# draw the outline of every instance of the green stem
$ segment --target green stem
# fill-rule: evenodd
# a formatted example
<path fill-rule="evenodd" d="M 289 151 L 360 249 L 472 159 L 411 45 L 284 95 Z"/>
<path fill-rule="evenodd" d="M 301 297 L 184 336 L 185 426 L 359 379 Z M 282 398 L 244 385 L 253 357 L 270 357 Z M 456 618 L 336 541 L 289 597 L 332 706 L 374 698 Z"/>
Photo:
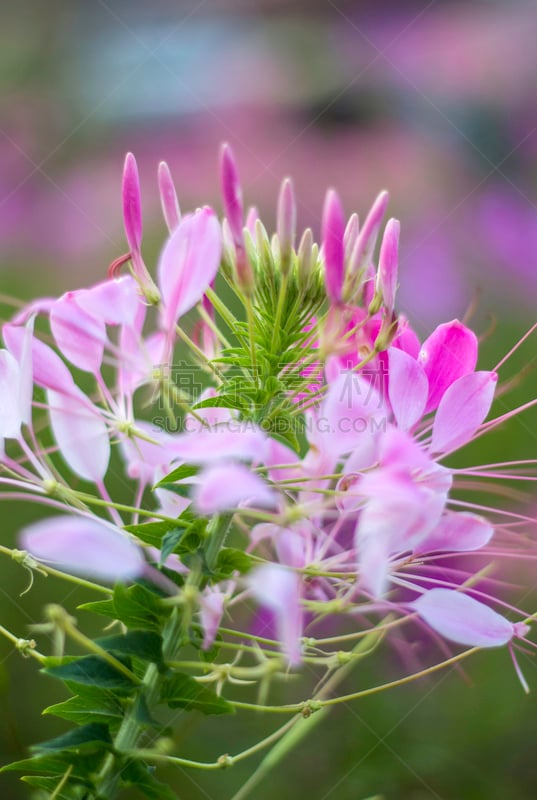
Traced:
<path fill-rule="evenodd" d="M 127 712 L 114 740 L 114 752 L 107 756 L 96 782 L 96 792 L 95 797 L 102 797 L 111 800 L 116 796 L 121 778 L 122 760 L 127 754 L 135 748 L 144 731 L 144 726 L 136 717 L 136 704 L 133 704 Z M 177 646 L 180 641 L 181 619 L 175 609 L 163 630 L 163 657 L 165 661 L 172 660 L 176 656 Z M 142 681 L 141 691 L 146 701 L 148 708 L 151 708 L 159 701 L 161 678 L 157 664 L 151 663 L 147 668 Z"/>

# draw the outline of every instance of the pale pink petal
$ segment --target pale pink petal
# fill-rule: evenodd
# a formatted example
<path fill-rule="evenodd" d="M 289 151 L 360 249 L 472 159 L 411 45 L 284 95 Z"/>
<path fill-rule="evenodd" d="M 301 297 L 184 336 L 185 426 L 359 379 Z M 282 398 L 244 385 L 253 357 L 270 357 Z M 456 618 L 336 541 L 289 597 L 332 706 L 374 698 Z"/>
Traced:
<path fill-rule="evenodd" d="M 51 390 L 47 391 L 47 401 L 52 431 L 62 456 L 71 469 L 82 478 L 92 481 L 101 481 L 106 473 L 110 456 L 110 442 L 105 422 L 98 410 L 81 391 L 75 388 L 76 392 L 67 395 Z"/>
<path fill-rule="evenodd" d="M 6 350 L 0 350 L 0 438 L 19 438 L 22 421 L 19 392 L 21 375 L 19 364 L 12 354 Z"/>
<path fill-rule="evenodd" d="M 20 378 L 19 383 L 19 410 L 22 424 L 29 425 L 32 418 L 32 406 L 34 379 L 33 378 L 33 351 L 32 347 L 34 324 L 35 318 L 31 317 L 24 327 L 24 331 L 21 350 L 19 360 Z"/>
<path fill-rule="evenodd" d="M 456 449 L 469 442 L 489 412 L 493 399 L 498 377 L 495 372 L 480 371 L 464 376 L 453 383 L 443 396 L 435 416 L 432 433 L 431 452 L 442 453 Z"/>
<path fill-rule="evenodd" d="M 115 279 L 111 279 L 97 284 L 87 289 L 83 289 L 73 293 L 77 305 L 97 320 L 109 325 L 134 325 L 138 310 L 138 306 L 144 305 L 135 280 L 130 275 Z"/>
<path fill-rule="evenodd" d="M 411 429 L 421 418 L 424 412 L 429 390 L 428 380 L 423 369 L 415 359 L 402 350 L 392 347 L 389 351 L 389 376 L 388 393 L 390 402 L 395 419 L 399 427 L 404 430 Z"/>
<path fill-rule="evenodd" d="M 463 552 L 477 550 L 488 544 L 494 532 L 493 526 L 484 518 L 471 513 L 461 512 L 453 512 L 447 511 L 434 530 L 414 549 L 420 553 L 442 550 L 454 552 Z"/>
<path fill-rule="evenodd" d="M 162 321 L 163 328 L 168 331 L 173 331 L 177 320 L 201 300 L 205 292 L 215 277 L 219 268 L 222 250 L 222 235 L 218 221 L 212 210 L 205 208 L 193 214 L 185 216 L 167 241 L 160 258 L 158 269 L 158 280 L 164 305 Z"/>
<path fill-rule="evenodd" d="M 205 590 L 200 597 L 200 609 L 201 623 L 204 633 L 202 648 L 206 650 L 211 647 L 216 637 L 223 616 L 226 597 L 224 593 L 216 591 Z"/>
<path fill-rule="evenodd" d="M 333 457 L 337 457 L 356 450 L 364 451 L 369 458 L 374 449 L 376 440 L 386 423 L 386 410 L 380 393 L 372 383 L 351 370 L 345 370 L 330 385 L 322 404 L 320 413 L 313 424 L 313 431 L 308 437 L 311 443 L 325 454 Z"/>
<path fill-rule="evenodd" d="M 231 421 L 213 427 L 179 435 L 174 438 L 173 446 L 176 458 L 192 464 L 210 464 L 225 459 L 235 459 L 263 462 L 266 448 L 267 438 L 266 434 L 261 430 L 252 426 L 247 427 L 239 421 Z"/>
<path fill-rule="evenodd" d="M 244 503 L 258 507 L 275 507 L 275 496 L 273 492 L 263 480 L 242 464 L 228 463 L 223 463 L 216 466 L 209 467 L 199 474 L 197 483 L 193 493 L 193 503 L 201 514 L 208 515 L 235 508 Z"/>
<path fill-rule="evenodd" d="M 344 234 L 345 263 L 348 263 L 350 259 L 360 230 L 358 213 L 353 213 L 350 217 L 347 223 Z"/>
<path fill-rule="evenodd" d="M 325 282 L 327 294 L 330 301 L 337 304 L 341 301 L 344 277 L 344 246 L 343 242 L 345 230 L 345 224 L 344 213 L 340 198 L 334 190 L 329 190 L 326 195 L 323 212 L 322 223 L 322 238 L 325 268 Z"/>
<path fill-rule="evenodd" d="M 435 588 L 426 592 L 410 605 L 428 625 L 443 637 L 462 645 L 474 647 L 495 647 L 508 644 L 516 633 L 514 625 L 489 607 L 469 596 L 457 591 L 441 588 Z"/>
<path fill-rule="evenodd" d="M 387 538 L 382 536 L 368 536 L 364 541 L 360 541 L 358 546 L 359 566 L 359 585 L 375 599 L 381 599 L 386 592 L 388 587 L 389 565 L 389 548 Z"/>
<path fill-rule="evenodd" d="M 33 376 L 35 383 L 39 386 L 61 392 L 68 393 L 73 390 L 74 382 L 68 368 L 59 356 L 49 347 L 34 336 L 31 343 Z M 20 326 L 8 324 L 3 327 L 3 334 L 4 340 L 9 350 L 19 361 L 22 357 L 25 335 L 25 328 Z"/>
<path fill-rule="evenodd" d="M 72 292 L 64 295 L 56 301 L 50 312 L 50 327 L 57 345 L 62 354 L 78 368 L 95 374 L 100 371 L 106 339 L 106 328 L 103 320 L 98 320 L 78 305 L 76 298 L 76 293 Z"/>
<path fill-rule="evenodd" d="M 429 381 L 429 396 L 426 408 L 426 413 L 437 408 L 443 395 L 452 383 L 459 378 L 472 372 L 475 368 L 477 361 L 478 344 L 476 335 L 458 320 L 439 325 L 431 335 L 424 343 L 419 354 L 418 359 L 423 367 Z"/>
<path fill-rule="evenodd" d="M 57 516 L 47 518 L 29 526 L 20 533 L 21 546 L 38 560 L 62 571 L 112 582 L 132 579 L 142 574 L 146 564 L 141 551 L 128 537 L 112 527 L 98 521 L 74 516 Z"/>
<path fill-rule="evenodd" d="M 301 603 L 301 584 L 299 576 L 292 571 L 276 564 L 268 564 L 255 569 L 249 577 L 249 584 L 260 605 L 274 612 L 278 638 L 289 661 L 292 666 L 300 664 L 302 656 L 300 639 L 303 632 L 303 613 Z"/>

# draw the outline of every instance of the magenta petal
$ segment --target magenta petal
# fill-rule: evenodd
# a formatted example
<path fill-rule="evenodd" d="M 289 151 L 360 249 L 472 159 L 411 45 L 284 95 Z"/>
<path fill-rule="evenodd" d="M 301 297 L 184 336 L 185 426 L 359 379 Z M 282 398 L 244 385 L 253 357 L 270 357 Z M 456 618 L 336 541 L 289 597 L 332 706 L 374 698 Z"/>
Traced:
<path fill-rule="evenodd" d="M 444 453 L 458 448 L 469 442 L 487 415 L 491 407 L 498 377 L 495 372 L 482 371 L 463 376 L 453 383 L 443 396 L 435 416 L 432 433 L 431 452 L 436 453 Z"/>
<path fill-rule="evenodd" d="M 221 182 L 225 213 L 229 224 L 235 245 L 241 245 L 243 241 L 243 210 L 242 191 L 237 166 L 231 149 L 227 143 L 222 147 L 220 158 Z"/>
<path fill-rule="evenodd" d="M 477 550 L 487 545 L 494 532 L 493 526 L 484 518 L 471 513 L 447 511 L 434 530 L 416 547 L 415 551 L 421 553 L 442 550 L 454 552 L 464 552 Z"/>
<path fill-rule="evenodd" d="M 410 605 L 428 625 L 445 638 L 462 645 L 474 647 L 497 647 L 509 643 L 515 634 L 515 626 L 489 607 L 469 596 L 455 590 L 436 588 L 426 592 Z"/>
<path fill-rule="evenodd" d="M 398 348 L 392 347 L 389 351 L 389 375 L 388 394 L 393 413 L 399 428 L 407 431 L 420 420 L 424 412 L 429 390 L 429 386 L 427 376 L 420 365 L 414 358 Z"/>
<path fill-rule="evenodd" d="M 168 240 L 161 254 L 158 269 L 158 280 L 164 304 L 163 326 L 166 331 L 173 331 L 177 320 L 199 302 L 215 277 L 220 264 L 222 248 L 222 236 L 220 226 L 212 210 L 208 208 L 203 208 L 194 214 L 186 215 Z"/>
<path fill-rule="evenodd" d="M 358 271 L 362 268 L 370 265 L 373 253 L 384 214 L 389 200 L 389 195 L 387 191 L 382 191 L 375 200 L 365 220 L 361 230 L 356 240 L 350 262 L 350 268 L 352 272 Z"/>
<path fill-rule="evenodd" d="M 51 330 L 57 345 L 62 354 L 78 368 L 93 373 L 98 373 L 101 366 L 106 338 L 106 328 L 103 321 L 97 319 L 79 306 L 76 299 L 76 293 L 67 293 L 57 300 L 50 312 L 50 322 Z"/>
<path fill-rule="evenodd" d="M 141 551 L 128 537 L 112 527 L 98 521 L 74 516 L 57 516 L 47 518 L 29 526 L 20 533 L 21 546 L 38 560 L 53 567 L 69 573 L 110 581 L 133 579 L 142 573 L 145 567 L 145 561 Z"/>
<path fill-rule="evenodd" d="M 333 303 L 339 303 L 342 298 L 344 275 L 344 242 L 345 222 L 343 208 L 338 194 L 333 190 L 328 190 L 325 200 L 322 221 L 322 238 L 325 267 L 325 281 L 328 298 Z"/>
<path fill-rule="evenodd" d="M 135 158 L 132 153 L 128 153 L 125 159 L 123 175 L 122 192 L 123 211 L 125 231 L 130 250 L 134 253 L 139 252 L 142 240 L 142 226 L 141 195 L 139 178 L 137 166 Z"/>
<path fill-rule="evenodd" d="M 268 564 L 255 569 L 249 577 L 249 583 L 253 591 L 254 595 L 261 605 L 269 609 L 274 613 L 276 620 L 277 633 L 290 664 L 294 666 L 301 663 L 301 644 L 300 640 L 303 630 L 303 614 L 301 605 L 300 582 L 299 576 L 294 572 L 276 564 Z"/>
<path fill-rule="evenodd" d="M 73 471 L 81 477 L 89 481 L 98 482 L 103 479 L 107 471 L 110 455 L 110 443 L 105 422 L 98 410 L 77 387 L 73 387 L 73 393 L 67 395 L 51 390 L 47 391 L 47 402 L 52 430 L 59 449 L 66 462 Z"/>
<path fill-rule="evenodd" d="M 275 507 L 275 497 L 272 491 L 260 477 L 253 473 L 245 465 L 232 463 L 223 463 L 206 469 L 198 476 L 198 481 L 194 490 L 193 503 L 201 514 L 208 515 L 235 508 L 246 502 L 250 505 L 266 507 Z"/>
<path fill-rule="evenodd" d="M 394 308 L 397 283 L 398 259 L 398 253 L 400 229 L 400 222 L 392 218 L 388 222 L 385 229 L 380 248 L 377 278 L 377 289 L 381 294 L 383 299 L 383 303 L 388 312 L 392 312 Z"/>
<path fill-rule="evenodd" d="M 179 224 L 181 218 L 181 214 L 176 192 L 172 177 L 168 165 L 163 161 L 159 163 L 158 172 L 158 182 L 162 209 L 165 221 L 169 231 L 171 233 L 176 229 Z"/>
<path fill-rule="evenodd" d="M 452 383 L 459 378 L 472 372 L 475 368 L 477 362 L 478 344 L 476 335 L 458 320 L 439 325 L 431 335 L 424 343 L 419 354 L 418 359 L 423 367 L 429 381 L 429 396 L 426 408 L 426 413 L 437 408 L 443 395 Z"/>

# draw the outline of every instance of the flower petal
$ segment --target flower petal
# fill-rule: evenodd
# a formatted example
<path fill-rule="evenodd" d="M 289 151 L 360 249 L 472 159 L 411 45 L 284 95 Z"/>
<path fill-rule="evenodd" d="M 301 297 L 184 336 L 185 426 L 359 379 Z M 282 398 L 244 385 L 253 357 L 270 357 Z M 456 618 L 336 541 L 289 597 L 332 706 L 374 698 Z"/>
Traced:
<path fill-rule="evenodd" d="M 517 633 L 513 624 L 489 607 L 469 596 L 455 590 L 435 588 L 426 592 L 410 605 L 428 625 L 444 637 L 459 644 L 474 647 L 497 647 L 507 644 Z"/>
<path fill-rule="evenodd" d="M 462 377 L 455 381 L 447 390 L 443 396 L 435 416 L 432 433 L 431 452 L 436 453 L 444 453 L 458 448 L 467 443 L 472 437 L 486 417 L 491 407 L 498 377 L 495 372 L 480 371 Z"/>
<path fill-rule="evenodd" d="M 95 482 L 101 481 L 106 474 L 110 456 L 110 443 L 105 422 L 98 410 L 77 387 L 73 387 L 73 394 L 67 395 L 51 390 L 46 393 L 52 430 L 62 456 L 71 469 L 82 478 Z"/>
<path fill-rule="evenodd" d="M 456 552 L 464 552 L 477 550 L 488 544 L 494 532 L 493 526 L 484 518 L 474 514 L 465 512 L 454 512 L 448 511 L 444 515 L 435 529 L 416 547 L 415 551 L 421 553 L 442 550 Z"/>
<path fill-rule="evenodd" d="M 220 264 L 222 248 L 222 236 L 220 226 L 214 212 L 207 207 L 192 214 L 186 215 L 169 238 L 162 252 L 158 268 L 158 280 L 165 308 L 162 319 L 163 328 L 168 331 L 173 331 L 177 320 L 201 300 L 205 292 L 215 277 Z"/>
<path fill-rule="evenodd" d="M 263 480 L 242 464 L 224 463 L 208 468 L 199 474 L 193 495 L 193 503 L 202 515 L 208 515 L 236 508 L 241 504 L 246 502 L 250 505 L 269 507 L 275 507 L 275 495 Z"/>
<path fill-rule="evenodd" d="M 111 581 L 133 579 L 145 570 L 145 562 L 142 552 L 128 537 L 112 527 L 98 521 L 74 516 L 56 516 L 47 518 L 25 528 L 20 534 L 21 546 L 37 559 L 58 569 L 75 574 Z"/>
<path fill-rule="evenodd" d="M 473 371 L 477 362 L 478 343 L 475 334 L 458 320 L 439 325 L 422 346 L 418 358 L 424 369 L 429 381 L 429 396 L 426 408 L 426 413 L 437 408 L 443 395 L 455 380 Z"/>
<path fill-rule="evenodd" d="M 389 373 L 388 394 L 393 413 L 399 428 L 409 430 L 420 420 L 424 412 L 429 390 L 428 379 L 420 364 L 413 358 L 402 350 L 392 347 L 389 351 Z"/>
<path fill-rule="evenodd" d="M 76 298 L 77 292 L 71 292 L 60 297 L 53 306 L 50 313 L 50 327 L 58 348 L 66 358 L 78 368 L 95 374 L 100 371 L 106 338 L 106 328 L 103 321 L 97 319 L 79 306 Z"/>
<path fill-rule="evenodd" d="M 290 664 L 297 665 L 301 663 L 301 650 L 300 639 L 303 629 L 303 613 L 301 605 L 300 578 L 296 573 L 277 564 L 268 564 L 255 569 L 249 577 L 249 583 L 255 596 L 261 605 L 269 609 L 274 613 L 276 620 L 277 633 Z"/>
<path fill-rule="evenodd" d="M 338 194 L 333 190 L 328 190 L 325 200 L 322 221 L 322 237 L 325 267 L 325 281 L 328 298 L 333 303 L 340 303 L 343 288 L 344 272 L 344 243 L 345 222 L 343 208 Z"/>

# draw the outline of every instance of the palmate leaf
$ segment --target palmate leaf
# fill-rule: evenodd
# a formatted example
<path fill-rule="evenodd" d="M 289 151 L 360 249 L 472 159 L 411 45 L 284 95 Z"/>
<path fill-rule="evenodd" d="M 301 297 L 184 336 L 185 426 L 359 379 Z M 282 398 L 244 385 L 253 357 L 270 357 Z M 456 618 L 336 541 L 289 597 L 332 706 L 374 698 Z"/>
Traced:
<path fill-rule="evenodd" d="M 99 768 L 103 756 L 102 752 L 80 753 L 68 751 L 67 752 L 38 755 L 8 764 L 0 768 L 0 772 L 17 771 L 36 774 L 63 775 L 68 767 L 72 766 L 71 777 L 83 780 Z"/>
<path fill-rule="evenodd" d="M 196 710 L 208 715 L 217 715 L 235 713 L 234 706 L 226 700 L 199 683 L 190 676 L 183 673 L 177 673 L 164 681 L 161 693 L 161 701 L 171 708 L 183 708 L 188 711 Z"/>
<path fill-rule="evenodd" d="M 76 607 L 80 610 L 86 610 L 101 615 L 112 618 L 116 618 L 115 608 L 112 600 L 98 600 L 100 601 L 95 601 L 84 603 Z"/>

